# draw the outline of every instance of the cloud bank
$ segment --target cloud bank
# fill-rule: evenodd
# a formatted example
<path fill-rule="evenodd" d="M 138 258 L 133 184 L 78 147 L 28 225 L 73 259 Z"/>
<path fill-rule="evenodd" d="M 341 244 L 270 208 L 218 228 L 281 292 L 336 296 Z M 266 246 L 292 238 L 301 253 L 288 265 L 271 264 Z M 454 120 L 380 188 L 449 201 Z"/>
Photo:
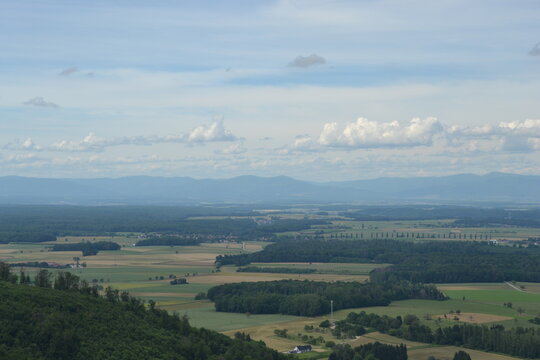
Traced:
<path fill-rule="evenodd" d="M 166 143 L 200 144 L 210 142 L 229 142 L 236 141 L 241 139 L 225 128 L 222 120 L 206 125 L 199 126 L 185 134 L 160 136 L 156 135 L 108 138 L 100 138 L 95 133 L 90 133 L 81 140 L 61 140 L 53 143 L 48 146 L 40 146 L 35 144 L 31 138 L 19 143 L 10 143 L 4 146 L 4 149 L 10 150 L 31 151 L 41 151 L 43 150 L 65 152 L 102 152 L 109 147 L 128 145 L 146 146 L 155 144 Z"/>
<path fill-rule="evenodd" d="M 365 118 L 359 118 L 354 122 L 350 122 L 341 127 L 336 121 L 324 124 L 320 134 L 314 138 L 308 135 L 299 135 L 284 151 L 296 150 L 303 151 L 351 150 L 360 149 L 381 149 L 427 147 L 434 146 L 437 142 L 445 149 L 462 147 L 469 151 L 488 151 L 492 150 L 516 152 L 524 152 L 540 150 L 540 120 L 528 119 L 522 121 L 502 122 L 495 126 L 491 125 L 485 125 L 472 127 L 446 126 L 434 117 L 422 118 L 414 118 L 404 125 L 396 121 L 390 122 L 381 122 L 371 121 Z"/>
<path fill-rule="evenodd" d="M 337 123 L 335 122 L 325 124 L 321 133 L 318 139 L 318 144 L 322 146 L 337 147 L 362 148 L 390 147 L 431 145 L 434 137 L 443 132 L 443 127 L 439 121 L 435 118 L 422 119 L 418 118 L 413 119 L 406 125 L 401 125 L 398 121 L 380 123 L 363 118 L 359 118 L 354 122 L 346 124 L 343 129 L 339 129 Z"/>

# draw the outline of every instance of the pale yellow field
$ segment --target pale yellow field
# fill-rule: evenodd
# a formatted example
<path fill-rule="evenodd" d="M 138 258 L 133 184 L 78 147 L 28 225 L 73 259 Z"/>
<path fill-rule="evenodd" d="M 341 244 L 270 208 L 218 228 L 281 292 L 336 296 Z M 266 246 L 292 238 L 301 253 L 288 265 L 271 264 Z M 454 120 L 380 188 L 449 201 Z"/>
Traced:
<path fill-rule="evenodd" d="M 233 336 L 235 332 L 239 331 L 250 335 L 253 339 L 264 341 L 268 346 L 280 351 L 284 351 L 289 350 L 295 346 L 302 343 L 301 341 L 282 338 L 275 335 L 273 330 L 280 329 L 288 329 L 288 334 L 295 335 L 299 333 L 311 335 L 315 337 L 321 336 L 325 338 L 325 340 L 333 340 L 333 337 L 328 330 L 321 333 L 317 332 L 307 333 L 304 329 L 304 325 L 312 325 L 317 328 L 319 324 L 324 318 L 322 317 L 317 317 L 315 318 L 303 318 L 299 320 L 270 324 L 249 328 L 240 329 L 224 332 L 225 335 Z M 315 346 L 314 349 L 321 349 Z"/>
<path fill-rule="evenodd" d="M 538 283 L 531 283 L 521 282 L 517 282 L 515 285 L 518 287 L 523 286 L 525 287 L 522 289 L 524 292 L 536 293 L 540 293 L 540 284 Z"/>
<path fill-rule="evenodd" d="M 368 280 L 368 276 L 358 275 L 345 275 L 323 274 L 300 274 L 258 273 L 236 273 L 223 272 L 219 273 L 199 275 L 195 277 L 190 277 L 190 283 L 207 284 L 221 284 L 243 282 L 270 281 L 281 280 L 302 280 L 325 281 L 354 281 L 363 282 Z"/>
<path fill-rule="evenodd" d="M 493 283 L 491 284 L 437 284 L 437 288 L 442 291 L 451 290 L 503 290 L 507 289 L 507 285 L 503 283 Z"/>
<path fill-rule="evenodd" d="M 368 343 L 377 341 L 383 343 L 396 345 L 403 344 L 407 346 L 408 348 L 412 348 L 426 345 L 424 343 L 416 342 L 398 338 L 385 334 L 378 332 L 374 332 L 358 337 L 357 339 L 347 342 L 353 346 L 357 346 Z"/>
<path fill-rule="evenodd" d="M 426 348 L 409 350 L 408 353 L 408 360 L 426 360 L 430 356 L 434 356 L 440 360 L 452 360 L 455 353 L 461 350 L 466 352 L 470 355 L 472 360 L 515 360 L 519 358 L 478 351 L 451 346 L 446 346 L 442 347 L 430 347 Z"/>

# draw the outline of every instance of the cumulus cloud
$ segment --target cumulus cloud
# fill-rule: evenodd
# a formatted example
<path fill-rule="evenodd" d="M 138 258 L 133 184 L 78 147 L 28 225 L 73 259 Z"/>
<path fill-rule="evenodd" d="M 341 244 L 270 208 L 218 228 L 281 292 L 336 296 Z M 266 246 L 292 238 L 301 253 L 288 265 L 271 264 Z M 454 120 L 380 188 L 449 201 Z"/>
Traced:
<path fill-rule="evenodd" d="M 30 106 L 42 107 L 57 108 L 60 106 L 52 102 L 46 101 L 43 97 L 39 96 L 28 100 L 27 101 L 23 103 L 23 105 Z"/>
<path fill-rule="evenodd" d="M 301 150 L 305 151 L 314 150 L 319 146 L 315 143 L 309 135 L 305 134 L 302 135 L 298 135 L 296 136 L 294 141 L 291 145 L 291 149 L 294 150 Z"/>
<path fill-rule="evenodd" d="M 44 149 L 40 146 L 35 144 L 31 138 L 28 138 L 23 141 L 18 143 L 10 143 L 6 144 L 3 148 L 7 150 L 16 150 L 35 151 L 40 151 Z"/>
<path fill-rule="evenodd" d="M 223 121 L 219 120 L 209 125 L 204 125 L 197 127 L 191 131 L 187 137 L 187 142 L 202 142 L 225 141 L 234 141 L 239 139 L 229 131 L 224 128 Z"/>
<path fill-rule="evenodd" d="M 246 148 L 241 145 L 243 144 L 237 143 L 231 145 L 224 149 L 214 151 L 215 154 L 224 155 L 237 155 L 245 153 L 247 150 Z"/>
<path fill-rule="evenodd" d="M 486 125 L 474 127 L 452 127 L 447 131 L 448 137 L 452 142 L 457 143 L 461 141 L 469 139 L 484 140 L 489 140 L 496 141 L 498 145 L 496 149 L 507 151 L 533 151 L 539 149 L 538 144 L 540 141 L 540 120 L 536 119 L 527 119 L 523 121 L 502 122 L 495 126 L 491 125 Z"/>
<path fill-rule="evenodd" d="M 308 135 L 299 135 L 295 137 L 294 141 L 285 148 L 280 150 L 280 154 L 286 154 L 296 150 L 306 152 L 345 149 L 343 150 L 386 148 L 412 148 L 420 146 L 437 146 L 441 151 L 485 152 L 494 151 L 527 152 L 540 150 L 540 120 L 530 119 L 522 121 L 502 122 L 497 125 L 484 125 L 471 127 L 445 126 L 435 118 L 429 117 L 425 119 L 415 118 L 405 124 L 397 122 L 378 122 L 360 118 L 353 122 L 340 126 L 337 122 L 325 123 L 318 137 L 312 137 Z"/>
<path fill-rule="evenodd" d="M 444 133 L 443 125 L 435 118 L 430 117 L 425 119 L 416 118 L 411 120 L 407 125 L 401 125 L 398 121 L 388 122 L 379 122 L 373 121 L 363 118 L 359 118 L 354 122 L 346 124 L 343 129 L 339 128 L 338 124 L 334 122 L 325 124 L 321 133 L 318 138 L 318 142 L 321 146 L 338 147 L 361 148 L 393 147 L 431 145 L 435 136 Z"/>
<path fill-rule="evenodd" d="M 101 139 L 97 137 L 92 133 L 91 133 L 85 137 L 84 137 L 82 141 L 72 141 L 64 140 L 54 143 L 49 146 L 49 150 L 76 152 L 94 151 L 98 152 L 103 150 L 106 146 L 111 146 L 110 142 L 105 139 Z"/>
<path fill-rule="evenodd" d="M 308 56 L 300 56 L 296 57 L 293 61 L 288 64 L 289 67 L 293 67 L 306 68 L 313 66 L 325 64 L 326 63 L 326 59 L 316 54 L 312 54 Z"/>
<path fill-rule="evenodd" d="M 540 43 L 538 43 L 529 51 L 529 55 L 532 56 L 540 56 Z"/>
<path fill-rule="evenodd" d="M 241 139 L 225 128 L 222 120 L 206 125 L 198 126 L 189 132 L 184 134 L 159 136 L 155 135 L 108 138 L 102 138 L 91 132 L 81 140 L 61 140 L 44 147 L 36 145 L 30 138 L 21 143 L 15 144 L 11 143 L 4 146 L 4 149 L 13 150 L 39 151 L 43 150 L 67 152 L 101 152 L 109 147 L 125 145 L 145 146 L 163 143 L 173 143 L 200 144 L 210 142 L 227 142 L 241 140 Z M 231 149 L 229 153 L 239 153 L 241 147 L 235 149 Z"/>
<path fill-rule="evenodd" d="M 80 70 L 76 67 L 70 67 L 61 71 L 58 75 L 61 76 L 68 76 L 74 73 L 79 71 Z"/>

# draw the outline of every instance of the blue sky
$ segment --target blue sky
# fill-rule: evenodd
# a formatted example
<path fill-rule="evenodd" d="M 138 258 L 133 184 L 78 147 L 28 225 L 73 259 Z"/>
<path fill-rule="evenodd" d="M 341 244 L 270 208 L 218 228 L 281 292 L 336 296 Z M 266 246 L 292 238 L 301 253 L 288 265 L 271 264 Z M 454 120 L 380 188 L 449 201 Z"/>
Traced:
<path fill-rule="evenodd" d="M 540 175 L 540 3 L 536 1 L 415 1 L 379 0 L 187 1 L 4 1 L 0 4 L 0 175 L 63 177 L 112 177 L 143 174 L 164 176 L 227 177 L 248 174 L 265 176 L 286 175 L 312 180 L 342 180 L 391 176 L 416 176 L 499 171 Z"/>

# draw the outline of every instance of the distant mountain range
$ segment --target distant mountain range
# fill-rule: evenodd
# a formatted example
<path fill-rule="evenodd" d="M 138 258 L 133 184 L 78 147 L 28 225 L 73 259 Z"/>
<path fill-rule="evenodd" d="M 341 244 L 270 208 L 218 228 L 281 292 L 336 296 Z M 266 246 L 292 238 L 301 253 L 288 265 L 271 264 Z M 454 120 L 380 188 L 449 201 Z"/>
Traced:
<path fill-rule="evenodd" d="M 522 202 L 531 203 L 540 202 L 540 176 L 529 176 L 500 173 L 492 173 L 485 175 L 466 174 L 438 177 L 394 178 L 319 183 L 297 180 L 286 176 L 270 177 L 244 176 L 227 179 L 195 179 L 188 177 L 159 177 L 139 176 L 116 178 L 72 179 L 33 178 L 13 176 L 0 177 L 0 204 L 70 204 L 91 205 L 114 204 L 177 204 L 188 205 L 214 203 L 254 204 L 258 203 L 273 204 L 344 203 L 370 203 L 383 202 L 388 203 L 421 202 L 436 203 L 459 202 L 467 203 L 476 202 Z"/>

